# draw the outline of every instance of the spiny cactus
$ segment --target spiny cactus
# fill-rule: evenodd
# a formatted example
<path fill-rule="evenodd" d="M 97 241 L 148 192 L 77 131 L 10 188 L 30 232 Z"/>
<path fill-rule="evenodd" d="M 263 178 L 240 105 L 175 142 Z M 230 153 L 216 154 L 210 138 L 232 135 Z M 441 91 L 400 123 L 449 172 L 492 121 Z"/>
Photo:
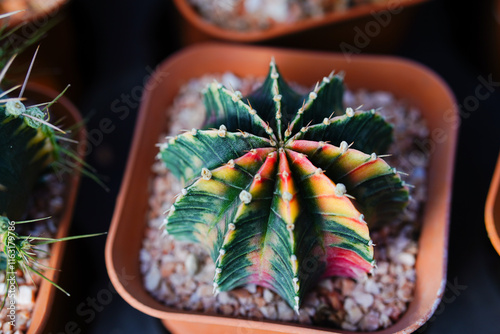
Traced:
<path fill-rule="evenodd" d="M 245 284 L 253 283 L 274 290 L 297 311 L 306 292 L 322 278 L 332 276 L 361 277 L 374 268 L 373 247 L 367 223 L 374 224 L 400 212 L 408 204 L 408 189 L 398 172 L 378 156 L 386 151 L 392 140 L 392 127 L 375 111 L 355 111 L 349 108 L 344 112 L 342 107 L 343 77 L 332 73 L 317 84 L 312 92 L 303 96 L 289 88 L 272 60 L 269 72 L 262 86 L 245 98 L 238 92 L 213 82 L 204 92 L 207 115 L 207 127 L 215 129 L 187 131 L 160 145 L 160 157 L 172 173 L 187 184 L 171 208 L 165 221 L 166 232 L 176 238 L 205 245 L 215 263 L 214 292 L 226 291 Z"/>
<path fill-rule="evenodd" d="M 17 86 L 0 93 L 0 241 L 3 247 L 0 256 L 0 269 L 6 272 L 7 278 L 17 280 L 15 273 L 17 269 L 23 270 L 26 275 L 33 273 L 49 281 L 58 288 L 66 293 L 63 289 L 42 274 L 36 253 L 37 245 L 72 239 L 73 237 L 58 239 L 21 236 L 16 229 L 16 225 L 22 223 L 33 222 L 24 220 L 26 216 L 26 207 L 31 194 L 41 176 L 48 172 L 55 163 L 65 164 L 68 156 L 78 159 L 70 150 L 60 145 L 60 140 L 67 140 L 55 132 L 64 132 L 50 123 L 48 109 L 57 99 L 51 102 L 26 107 L 22 101 L 24 97 L 25 85 Z M 14 55 L 0 73 L 0 83 L 7 71 L 15 57 Z M 20 88 L 20 92 L 17 98 L 8 97 L 15 91 Z M 4 296 L 2 308 L 7 300 Z M 28 70 L 25 83 L 30 75 Z"/>
<path fill-rule="evenodd" d="M 51 102 L 28 106 L 23 103 L 26 85 L 36 56 L 36 51 L 23 84 L 0 92 L 0 242 L 2 246 L 0 254 L 0 270 L 4 271 L 8 280 L 17 282 L 16 270 L 21 269 L 27 277 L 31 277 L 31 273 L 38 275 L 52 284 L 67 294 L 63 289 L 43 275 L 36 253 L 38 245 L 92 236 L 101 235 L 97 234 L 56 239 L 21 235 L 16 229 L 17 224 L 33 222 L 41 219 L 26 221 L 26 208 L 33 190 L 44 174 L 58 168 L 67 167 L 71 169 L 78 168 L 83 175 L 87 175 L 100 183 L 80 158 L 61 142 L 74 142 L 71 138 L 64 136 L 65 132 L 49 122 L 50 118 L 49 108 L 64 94 L 65 90 Z M 3 56 L 8 53 L 4 43 L 0 47 L 0 83 L 3 83 L 4 78 L 16 55 L 12 55 L 3 67 Z M 7 291 L 6 290 L 0 309 L 6 302 Z M 0 31 L 0 42 L 6 36 Z M 0 15 L 0 19 L 13 14 Z M 17 97 L 11 97 L 19 89 Z"/>

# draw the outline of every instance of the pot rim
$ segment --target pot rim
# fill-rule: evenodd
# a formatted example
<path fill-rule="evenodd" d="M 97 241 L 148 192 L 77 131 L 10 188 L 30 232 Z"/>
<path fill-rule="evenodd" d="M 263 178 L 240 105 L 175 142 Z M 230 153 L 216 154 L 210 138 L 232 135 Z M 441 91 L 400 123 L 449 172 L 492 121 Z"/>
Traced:
<path fill-rule="evenodd" d="M 342 11 L 333 11 L 328 13 L 321 17 L 314 17 L 303 19 L 290 23 L 276 23 L 269 29 L 250 31 L 239 31 L 222 28 L 204 18 L 189 4 L 187 0 L 173 0 L 176 7 L 183 17 L 191 24 L 200 30 L 212 36 L 220 39 L 241 42 L 255 42 L 267 40 L 317 28 L 331 24 L 339 23 L 367 16 L 375 12 L 395 10 L 394 5 L 392 0 L 385 2 L 359 5 Z M 399 8 L 410 7 L 427 1 L 429 0 L 397 0 L 395 1 L 402 6 Z"/>
<path fill-rule="evenodd" d="M 500 186 L 500 154 L 499 154 L 487 197 L 485 209 L 485 223 L 489 239 L 497 252 L 500 256 L 500 222 L 498 222 L 498 215 L 500 212 L 500 194 L 499 190 Z"/>

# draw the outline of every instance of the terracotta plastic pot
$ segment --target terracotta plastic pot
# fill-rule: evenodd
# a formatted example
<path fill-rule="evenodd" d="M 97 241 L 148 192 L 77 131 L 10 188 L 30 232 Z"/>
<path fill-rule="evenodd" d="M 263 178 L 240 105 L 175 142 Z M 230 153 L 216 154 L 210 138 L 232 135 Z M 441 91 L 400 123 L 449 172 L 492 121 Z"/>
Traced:
<path fill-rule="evenodd" d="M 500 153 L 499 155 L 496 166 L 492 180 L 487 198 L 485 210 L 485 220 L 487 232 L 490 239 L 496 251 L 500 254 L 500 188 Z"/>
<path fill-rule="evenodd" d="M 282 74 L 288 80 L 311 86 L 318 79 L 335 69 L 346 72 L 345 83 L 351 90 L 361 89 L 389 91 L 420 109 L 431 131 L 429 146 L 431 156 L 428 184 L 428 201 L 425 206 L 416 267 L 417 277 L 414 300 L 410 304 L 408 310 L 398 322 L 389 328 L 377 333 L 408 333 L 423 325 L 438 305 L 446 283 L 446 271 L 449 216 L 454 157 L 457 133 L 456 124 L 449 121 L 457 114 L 453 95 L 443 81 L 425 67 L 409 61 L 391 57 L 365 56 L 352 57 L 349 62 L 343 55 L 246 46 L 233 46 L 210 44 L 188 48 L 169 58 L 156 71 L 145 90 L 125 175 L 117 202 L 106 246 L 106 263 L 110 278 L 119 294 L 134 307 L 147 314 L 162 319 L 173 333 L 238 333 L 238 329 L 246 333 L 330 333 L 336 330 L 268 321 L 255 321 L 179 310 L 163 305 L 152 297 L 143 286 L 143 277 L 140 271 L 139 252 L 141 248 L 147 222 L 145 217 L 148 210 L 149 181 L 152 176 L 151 168 L 157 153 L 156 144 L 160 134 L 168 127 L 166 110 L 178 93 L 179 87 L 190 79 L 208 73 L 221 73 L 229 70 L 238 75 L 265 76 L 270 59 L 274 56 Z"/>
<path fill-rule="evenodd" d="M 77 150 L 77 154 L 81 160 L 84 158 L 85 147 L 86 143 L 86 133 L 82 123 L 81 117 L 75 106 L 66 97 L 61 97 L 51 108 L 51 120 L 61 120 L 61 127 L 66 128 L 79 124 L 78 131 L 74 139 L 79 142 Z M 43 279 L 37 293 L 35 306 L 32 312 L 31 322 L 27 334 L 44 333 L 44 328 L 49 317 L 54 297 L 57 290 L 53 285 Z M 67 178 L 68 182 L 66 190 L 64 208 L 60 217 L 57 234 L 54 238 L 62 238 L 67 236 L 71 222 L 81 176 L 76 168 Z M 44 275 L 53 281 L 57 283 L 61 268 L 65 246 L 65 242 L 60 242 L 52 245 L 50 252 L 51 256 L 48 266 L 56 270 L 46 270 Z M 27 88 L 26 94 L 32 101 L 51 101 L 60 93 L 42 85 L 30 84 Z"/>
<path fill-rule="evenodd" d="M 272 41 L 274 45 L 334 50 L 339 50 L 339 45 L 344 41 L 344 49 L 348 43 L 363 52 L 384 51 L 391 50 L 402 39 L 414 13 L 413 7 L 427 0 L 391 0 L 377 3 L 360 5 L 341 11 L 330 12 L 321 17 L 306 18 L 292 23 L 276 23 L 266 30 L 241 31 L 231 30 L 218 26 L 204 18 L 189 4 L 188 0 L 173 0 L 182 17 L 180 30 L 182 39 L 185 45 L 215 39 L 246 43 Z"/>

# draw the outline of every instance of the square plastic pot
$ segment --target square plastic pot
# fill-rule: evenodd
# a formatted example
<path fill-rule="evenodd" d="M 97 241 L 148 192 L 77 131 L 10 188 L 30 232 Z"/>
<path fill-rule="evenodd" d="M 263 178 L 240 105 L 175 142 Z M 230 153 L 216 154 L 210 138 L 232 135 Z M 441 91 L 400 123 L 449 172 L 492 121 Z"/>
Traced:
<path fill-rule="evenodd" d="M 345 57 L 341 54 L 323 53 L 243 46 L 209 44 L 186 49 L 169 58 L 158 67 L 145 89 L 125 175 L 117 202 L 106 246 L 106 262 L 109 276 L 117 291 L 127 302 L 140 311 L 163 320 L 173 333 L 239 333 L 294 333 L 325 333 L 340 332 L 332 329 L 268 321 L 257 321 L 184 311 L 163 305 L 152 297 L 143 286 L 143 277 L 140 271 L 139 255 L 145 232 L 149 193 L 148 183 L 152 175 L 151 168 L 158 150 L 155 145 L 160 135 L 169 126 L 166 111 L 178 93 L 179 87 L 190 79 L 208 73 L 219 73 L 230 71 L 240 76 L 266 76 L 270 59 L 274 56 L 282 74 L 286 80 L 312 86 L 318 79 L 330 73 L 332 69 L 345 71 L 345 84 L 352 90 L 360 89 L 389 91 L 421 110 L 430 130 L 429 152 L 431 156 L 428 177 L 428 200 L 425 205 L 416 266 L 417 279 L 414 298 L 407 311 L 396 324 L 376 333 L 408 333 L 422 326 L 431 316 L 438 305 L 446 283 L 447 250 L 450 202 L 457 129 L 453 120 L 457 114 L 454 98 L 446 84 L 428 69 L 416 63 L 394 57 L 367 56 Z"/>

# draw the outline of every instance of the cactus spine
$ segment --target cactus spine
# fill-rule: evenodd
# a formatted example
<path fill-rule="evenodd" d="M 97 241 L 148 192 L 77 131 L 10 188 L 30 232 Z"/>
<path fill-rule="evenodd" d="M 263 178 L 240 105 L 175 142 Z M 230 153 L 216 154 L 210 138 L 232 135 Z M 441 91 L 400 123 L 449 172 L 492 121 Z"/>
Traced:
<path fill-rule="evenodd" d="M 208 249 L 215 263 L 214 292 L 226 291 L 245 284 L 254 283 L 274 290 L 298 312 L 304 295 L 319 279 L 336 275 L 358 278 L 372 271 L 375 265 L 368 225 L 376 224 L 400 212 L 408 204 L 408 189 L 397 172 L 378 156 L 387 150 L 392 140 L 392 127 L 375 111 L 356 111 L 342 108 L 343 76 L 332 73 L 316 85 L 313 91 L 303 96 L 292 90 L 283 79 L 275 63 L 271 61 L 269 73 L 261 87 L 245 98 L 239 93 L 216 83 L 209 85 L 204 95 L 207 112 L 207 129 L 186 132 L 160 145 L 160 156 L 172 173 L 187 184 L 169 211 L 164 223 L 167 233 L 178 239 L 201 243 Z"/>

